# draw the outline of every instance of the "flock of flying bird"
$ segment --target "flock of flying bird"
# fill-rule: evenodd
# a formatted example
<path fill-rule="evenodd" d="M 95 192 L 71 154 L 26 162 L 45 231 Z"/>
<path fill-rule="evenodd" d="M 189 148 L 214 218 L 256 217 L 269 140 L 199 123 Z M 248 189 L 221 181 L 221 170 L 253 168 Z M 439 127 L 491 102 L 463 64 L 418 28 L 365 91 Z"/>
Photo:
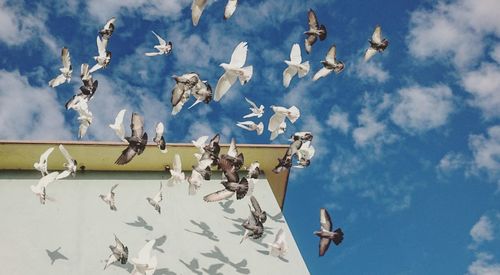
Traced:
<path fill-rule="evenodd" d="M 250 237 L 256 239 L 262 237 L 267 216 L 252 193 L 260 173 L 259 162 L 253 162 L 247 169 L 247 175 L 240 178 L 240 169 L 244 168 L 244 155 L 238 152 L 235 140 L 231 139 L 230 148 L 226 154 L 220 154 L 220 137 L 217 133 L 206 145 L 209 136 L 203 136 L 192 142 L 199 152 L 194 154 L 198 162 L 193 168 L 190 176 L 186 177 L 182 169 L 180 156 L 176 154 L 172 166 L 168 169 L 171 175 L 167 185 L 173 185 L 188 182 L 188 195 L 195 195 L 203 182 L 210 179 L 212 166 L 222 170 L 223 178 L 221 182 L 224 188 L 216 192 L 206 195 L 202 198 L 208 202 L 220 201 L 231 198 L 235 195 L 237 200 L 249 197 L 251 206 L 249 218 L 242 224 L 246 231 L 241 241 Z M 252 79 L 253 66 L 245 66 L 248 49 L 247 42 L 240 42 L 234 50 L 229 63 L 220 64 L 225 73 L 219 78 L 214 94 L 209 83 L 194 72 L 173 76 L 176 83 L 171 93 L 172 115 L 176 115 L 192 95 L 196 99 L 189 109 L 201 102 L 208 104 L 213 99 L 218 102 L 238 79 L 242 86 Z M 93 79 L 92 73 L 108 66 L 111 60 L 111 53 L 107 47 L 115 28 L 115 17 L 109 19 L 96 37 L 98 55 L 94 57 L 96 64 L 89 69 L 89 65 L 85 63 L 81 65 L 81 79 L 83 84 L 72 98 L 68 100 L 65 106 L 78 112 L 79 129 L 78 137 L 82 138 L 91 124 L 93 117 L 88 105 L 98 87 L 98 81 Z M 123 142 L 128 144 L 116 161 L 116 165 L 124 165 L 131 161 L 135 156 L 143 153 L 149 138 L 144 129 L 144 117 L 134 112 L 131 117 L 131 136 L 125 136 L 124 117 L 126 110 L 122 109 L 117 115 L 114 123 L 109 126 Z M 290 144 L 283 158 L 278 158 L 278 163 L 272 172 L 280 173 L 293 167 L 300 168 L 308 167 L 315 151 L 311 143 L 314 136 L 309 132 L 298 132 L 290 137 Z M 54 148 L 47 149 L 33 166 L 43 174 L 37 185 L 31 186 L 31 190 L 37 195 L 42 204 L 51 199 L 45 192 L 48 184 L 71 175 L 75 178 L 77 162 L 61 144 L 59 149 L 66 159 L 64 172 L 47 172 L 47 161 Z M 271 132 L 270 140 L 274 140 L 278 135 L 285 133 L 288 119 L 292 124 L 300 118 L 300 110 L 296 107 L 269 106 L 274 113 L 269 120 L 267 129 Z M 319 255 L 323 256 L 332 241 L 337 245 L 343 241 L 343 233 L 341 229 L 332 230 L 332 221 L 326 209 L 320 208 L 320 230 L 313 233 L 320 238 Z M 290 53 L 290 60 L 286 60 L 287 67 L 283 72 L 283 86 L 288 87 L 296 74 L 301 79 L 311 71 L 309 61 L 302 62 L 300 44 L 294 43 Z M 327 36 L 327 28 L 319 23 L 314 11 L 311 8 L 308 12 L 309 29 L 305 32 L 305 50 L 309 54 L 317 40 L 324 41 Z M 134 265 L 133 274 L 152 274 L 157 264 L 156 257 L 150 254 L 155 240 L 148 242 L 140 252 L 138 257 L 130 260 Z M 314 74 L 313 81 L 327 76 L 332 72 L 339 73 L 345 68 L 344 63 L 336 58 L 336 47 L 334 43 L 329 49 L 322 63 L 323 67 Z M 68 48 L 64 47 L 61 52 L 63 66 L 60 70 L 60 74 L 49 82 L 49 87 L 55 87 L 71 80 L 72 66 Z M 366 62 L 378 52 L 383 52 L 388 45 L 388 39 L 382 38 L 380 26 L 376 26 L 368 47 L 363 58 Z M 104 268 L 117 261 L 125 265 L 128 258 L 128 248 L 115 236 L 116 244 L 110 247 L 112 252 Z M 284 233 L 281 229 L 276 236 L 275 242 L 268 244 L 271 249 L 270 254 L 274 256 L 282 256 L 288 251 Z M 167 55 L 171 53 L 174 45 L 153 32 L 160 44 L 154 46 L 156 52 L 146 52 L 145 56 Z M 153 139 L 162 153 L 167 153 L 163 123 L 157 122 L 155 129 L 155 135 Z M 208 0 L 194 0 L 191 7 L 193 25 L 197 26 Z M 248 120 L 236 123 L 237 126 L 249 131 L 255 131 L 260 136 L 263 132 L 265 124 Z M 245 98 L 249 105 L 251 112 L 242 118 L 262 118 L 265 107 Z M 99 195 L 112 211 L 116 211 L 115 196 L 116 183 L 108 193 Z M 160 214 L 163 184 L 161 184 L 156 196 L 146 198 L 147 202 Z M 224 10 L 224 20 L 230 19 L 236 9 L 238 0 L 229 0 Z"/>

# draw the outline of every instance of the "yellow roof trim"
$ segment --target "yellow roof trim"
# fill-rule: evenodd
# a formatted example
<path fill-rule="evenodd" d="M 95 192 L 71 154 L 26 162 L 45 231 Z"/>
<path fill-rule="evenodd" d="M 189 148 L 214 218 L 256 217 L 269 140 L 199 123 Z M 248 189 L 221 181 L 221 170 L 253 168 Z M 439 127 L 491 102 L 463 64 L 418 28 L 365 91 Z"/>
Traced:
<path fill-rule="evenodd" d="M 125 165 L 115 165 L 114 162 L 126 147 L 126 143 L 120 142 L 67 141 L 27 141 L 5 140 L 0 142 L 0 170 L 34 170 L 33 164 L 38 161 L 41 154 L 50 147 L 54 147 L 54 152 L 49 156 L 48 170 L 63 170 L 62 164 L 66 161 L 56 146 L 62 143 L 69 152 L 78 162 L 78 166 L 88 171 L 164 171 L 166 165 L 171 166 L 174 154 L 179 154 L 182 161 L 182 169 L 189 172 L 196 161 L 193 154 L 199 151 L 190 143 L 167 143 L 168 152 L 165 154 L 161 153 L 154 143 L 148 143 L 147 147 L 143 154 L 137 156 L 129 163 Z M 277 162 L 277 157 L 282 157 L 289 145 L 255 144 L 237 144 L 239 152 L 244 153 L 246 167 L 253 161 L 259 161 L 261 170 L 264 172 L 279 205 L 283 208 L 288 179 L 289 171 L 278 174 L 271 172 Z M 221 154 L 226 152 L 230 144 L 221 144 Z"/>

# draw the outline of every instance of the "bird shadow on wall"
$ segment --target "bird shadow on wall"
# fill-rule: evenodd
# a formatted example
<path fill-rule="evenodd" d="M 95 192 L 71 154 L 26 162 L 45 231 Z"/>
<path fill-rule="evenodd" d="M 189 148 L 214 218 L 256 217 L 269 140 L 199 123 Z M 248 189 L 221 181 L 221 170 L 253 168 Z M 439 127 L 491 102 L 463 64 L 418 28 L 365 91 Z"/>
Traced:
<path fill-rule="evenodd" d="M 219 240 L 217 236 L 215 234 L 210 228 L 209 225 L 204 222 L 199 222 L 199 223 L 193 220 L 190 220 L 190 222 L 194 225 L 198 227 L 202 230 L 202 232 L 198 232 L 192 231 L 188 229 L 185 229 L 185 231 L 195 234 L 199 235 L 204 236 L 213 241 L 214 241 L 218 242 Z"/>
<path fill-rule="evenodd" d="M 155 243 L 153 245 L 153 249 L 158 251 L 162 253 L 165 253 L 165 251 L 159 247 L 164 245 L 167 239 L 167 236 L 165 235 L 163 235 L 155 239 Z M 149 242 L 149 240 L 146 240 L 146 242 Z"/>
<path fill-rule="evenodd" d="M 185 266 L 194 274 L 201 275 L 204 274 L 199 270 L 200 268 L 198 260 L 199 259 L 193 258 L 189 264 L 180 259 L 178 260 Z"/>
<path fill-rule="evenodd" d="M 214 249 L 209 252 L 203 253 L 200 254 L 208 258 L 218 259 L 221 263 L 230 265 L 234 268 L 236 272 L 243 274 L 248 274 L 251 272 L 250 271 L 247 267 L 247 263 L 246 259 L 244 259 L 237 263 L 232 262 L 217 246 L 214 246 Z"/>
<path fill-rule="evenodd" d="M 127 223 L 128 222 L 125 222 L 127 225 L 135 227 L 142 227 L 149 231 L 151 231 L 153 230 L 153 226 L 149 225 L 142 217 L 138 216 L 136 221 Z"/>
<path fill-rule="evenodd" d="M 59 250 L 62 248 L 60 247 L 59 247 L 53 251 L 46 249 L 46 252 L 49 257 L 51 261 L 51 265 L 53 265 L 56 260 L 69 260 L 66 256 L 59 252 Z"/>
<path fill-rule="evenodd" d="M 234 200 L 227 200 L 224 202 L 219 202 L 219 204 L 223 209 L 223 211 L 229 214 L 233 214 L 235 213 L 235 209 L 230 206 L 233 204 Z"/>

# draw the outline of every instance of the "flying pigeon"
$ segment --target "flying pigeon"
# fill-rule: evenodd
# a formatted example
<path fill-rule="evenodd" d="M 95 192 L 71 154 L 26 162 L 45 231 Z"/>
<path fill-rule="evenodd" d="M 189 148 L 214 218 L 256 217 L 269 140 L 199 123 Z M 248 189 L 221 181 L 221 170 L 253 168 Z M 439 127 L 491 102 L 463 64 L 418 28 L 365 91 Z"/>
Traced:
<path fill-rule="evenodd" d="M 102 68 L 106 68 L 109 63 L 110 63 L 111 57 L 111 52 L 106 49 L 108 40 L 104 39 L 101 39 L 98 35 L 96 39 L 96 40 L 98 51 L 98 56 L 94 56 L 95 61 L 97 62 L 89 71 L 89 73 L 92 73 Z"/>
<path fill-rule="evenodd" d="M 271 131 L 270 139 L 271 141 L 275 139 L 281 134 L 283 134 L 286 130 L 286 128 L 287 126 L 285 121 L 281 122 L 278 127 L 273 131 Z"/>
<path fill-rule="evenodd" d="M 34 164 L 34 168 L 42 173 L 42 177 L 48 174 L 47 167 L 48 158 L 54 149 L 53 147 L 49 147 L 40 157 L 39 162 L 35 162 Z"/>
<path fill-rule="evenodd" d="M 197 26 L 200 18 L 206 5 L 208 0 L 193 0 L 191 7 L 192 13 L 192 20 L 193 26 Z"/>
<path fill-rule="evenodd" d="M 284 256 L 287 252 L 288 250 L 288 246 L 285 237 L 284 230 L 280 229 L 277 234 L 273 243 L 267 243 L 267 244 L 270 248 L 270 255 L 274 256 L 275 257 L 280 257 Z"/>
<path fill-rule="evenodd" d="M 92 76 L 90 73 L 89 68 L 89 64 L 85 63 L 81 65 L 81 74 L 80 76 L 83 83 L 83 84 L 80 88 L 80 93 L 84 95 L 84 97 L 87 101 L 91 99 L 95 92 L 98 86 L 98 82 L 97 80 L 93 80 Z"/>
<path fill-rule="evenodd" d="M 303 143 L 301 140 L 294 140 L 289 146 L 283 158 L 278 158 L 278 164 L 273 170 L 274 173 L 279 173 L 292 167 L 292 160 L 295 155 L 297 155 Z"/>
<path fill-rule="evenodd" d="M 389 43 L 388 39 L 382 38 L 381 32 L 381 28 L 378 24 L 375 28 L 374 32 L 373 32 L 371 40 L 369 40 L 370 46 L 366 51 L 364 57 L 364 61 L 367 61 L 372 57 L 378 52 L 383 52 L 387 47 Z"/>
<path fill-rule="evenodd" d="M 123 165 L 131 161 L 135 155 L 141 155 L 145 149 L 148 140 L 148 136 L 143 127 L 144 125 L 144 121 L 143 117 L 138 114 L 134 112 L 131 118 L 131 125 L 132 133 L 130 137 L 125 138 L 129 144 L 126 149 L 122 151 L 122 153 L 115 162 L 114 164 Z"/>
<path fill-rule="evenodd" d="M 93 115 L 88 108 L 88 106 L 87 101 L 83 100 L 78 102 L 78 103 L 74 108 L 78 113 L 79 114 L 78 118 L 77 118 L 80 124 L 79 128 L 78 137 L 80 139 L 84 138 L 83 137 L 86 133 L 88 128 L 92 123 L 93 119 Z"/>
<path fill-rule="evenodd" d="M 261 118 L 264 113 L 264 106 L 262 105 L 261 104 L 258 108 L 257 106 L 254 102 L 250 100 L 245 97 L 245 100 L 252 106 L 248 109 L 250 109 L 252 113 L 248 114 L 242 117 L 245 118 L 256 117 Z"/>
<path fill-rule="evenodd" d="M 102 37 L 103 40 L 109 40 L 109 39 L 114 31 L 115 28 L 114 23 L 116 19 L 117 18 L 113 17 L 107 21 L 103 28 L 103 29 L 100 30 L 99 33 Z"/>
<path fill-rule="evenodd" d="M 120 110 L 115 119 L 115 120 L 114 124 L 109 124 L 109 127 L 114 130 L 116 134 L 122 141 L 127 142 L 127 141 L 125 138 L 125 129 L 123 123 L 124 116 L 126 111 L 126 109 L 121 109 L 123 110 Z"/>
<path fill-rule="evenodd" d="M 62 153 L 66 160 L 66 163 L 63 164 L 67 171 L 69 171 L 73 178 L 74 177 L 75 177 L 77 169 L 77 160 L 72 158 L 68 151 L 65 148 L 61 143 L 59 146 L 59 147 L 60 152 Z"/>
<path fill-rule="evenodd" d="M 138 252 L 138 257 L 130 259 L 130 262 L 135 266 L 131 274 L 134 275 L 152 275 L 157 267 L 157 259 L 156 255 L 151 255 L 152 250 L 156 240 L 153 239 L 147 242 L 145 246 Z"/>
<path fill-rule="evenodd" d="M 224 16 L 224 20 L 226 20 L 230 18 L 233 14 L 235 11 L 237 6 L 238 0 L 228 0 L 228 1 L 225 7 Z"/>
<path fill-rule="evenodd" d="M 339 228 L 332 232 L 332 222 L 330 216 L 325 208 L 320 208 L 320 222 L 321 226 L 320 231 L 315 231 L 314 234 L 320 237 L 319 248 L 319 256 L 323 256 L 326 252 L 332 240 L 337 246 L 342 242 L 344 234 L 341 228 Z"/>
<path fill-rule="evenodd" d="M 221 135 L 217 134 L 210 140 L 209 144 L 205 145 L 203 148 L 203 152 L 200 154 L 195 154 L 195 157 L 199 160 L 211 159 L 212 160 L 212 164 L 210 165 L 217 165 L 218 163 L 220 150 L 220 146 L 219 144 L 220 140 L 220 136 Z"/>
<path fill-rule="evenodd" d="M 250 212 L 249 218 L 241 225 L 245 228 L 245 232 L 240 242 L 240 244 L 246 239 L 251 236 L 253 239 L 257 239 L 262 237 L 264 232 L 264 228 L 262 222 L 256 217 L 255 217 L 250 208 L 251 214 Z"/>
<path fill-rule="evenodd" d="M 171 101 L 173 109 L 172 110 L 172 115 L 176 115 L 182 108 L 184 104 L 188 101 L 191 93 L 191 89 L 198 83 L 199 79 L 198 75 L 195 73 L 188 73 L 180 76 L 173 75 L 173 77 L 176 82 L 176 84 L 172 90 L 172 94 Z"/>
<path fill-rule="evenodd" d="M 246 62 L 248 47 L 246 42 L 240 42 L 234 50 L 232 54 L 230 64 L 223 63 L 219 65 L 224 68 L 225 72 L 219 79 L 216 87 L 214 99 L 215 101 L 219 101 L 226 93 L 238 78 L 241 85 L 246 84 L 251 78 L 253 74 L 253 66 L 242 67 Z"/>
<path fill-rule="evenodd" d="M 51 183 L 57 180 L 57 176 L 60 174 L 57 172 L 53 172 L 44 176 L 39 180 L 37 185 L 31 185 L 30 187 L 32 191 L 39 199 L 41 204 L 45 204 L 45 201 L 50 198 L 47 197 L 46 192 L 46 187 Z"/>
<path fill-rule="evenodd" d="M 175 154 L 174 157 L 174 161 L 172 167 L 172 169 L 170 169 L 171 176 L 169 180 L 167 181 L 168 185 L 172 186 L 175 185 L 182 183 L 185 179 L 185 175 L 182 171 L 182 166 L 181 159 L 179 155 L 180 154 Z"/>
<path fill-rule="evenodd" d="M 115 203 L 115 195 L 114 191 L 119 184 L 116 184 L 112 186 L 109 193 L 105 195 L 102 194 L 98 196 L 106 203 L 107 204 L 108 204 L 111 210 L 116 211 L 117 209 Z"/>
<path fill-rule="evenodd" d="M 262 224 L 267 220 L 267 216 L 266 211 L 263 211 L 260 206 L 260 205 L 255 197 L 252 195 L 250 198 L 251 203 L 254 210 L 251 210 L 252 213 L 255 218 L 259 220 Z"/>
<path fill-rule="evenodd" d="M 285 63 L 289 66 L 283 71 L 283 84 L 286 89 L 288 87 L 293 77 L 298 73 L 299 78 L 301 78 L 308 74 L 310 67 L 309 61 L 302 62 L 301 52 L 299 44 L 295 43 L 292 47 L 290 55 L 290 61 L 286 60 L 285 59 Z"/>
<path fill-rule="evenodd" d="M 237 126 L 246 130 L 251 131 L 256 131 L 257 133 L 257 135 L 261 135 L 263 132 L 264 128 L 264 124 L 261 122 L 258 124 L 252 121 L 245 121 L 243 122 L 237 122 Z"/>
<path fill-rule="evenodd" d="M 249 185 L 249 181 L 244 177 L 238 182 L 232 182 L 224 181 L 220 182 L 226 187 L 223 189 L 207 195 L 203 199 L 207 202 L 214 202 L 231 198 L 235 193 L 238 201 L 245 197 L 247 193 L 250 188 Z"/>
<path fill-rule="evenodd" d="M 307 141 L 312 141 L 313 137 L 313 136 L 311 132 L 297 132 L 293 134 L 289 140 L 289 141 L 293 141 L 292 142 L 296 140 Z"/>
<path fill-rule="evenodd" d="M 161 214 L 161 208 L 160 203 L 163 199 L 162 190 L 162 184 L 160 181 L 160 187 L 159 191 L 153 198 L 147 197 L 147 200 L 150 205 L 153 206 L 158 213 Z"/>
<path fill-rule="evenodd" d="M 221 155 L 221 159 L 225 159 L 226 160 L 233 166 L 235 170 L 239 170 L 242 166 L 244 162 L 244 158 L 243 153 L 239 153 L 237 149 L 236 142 L 234 138 L 232 138 L 231 141 L 229 148 L 227 153 Z"/>
<path fill-rule="evenodd" d="M 258 179 L 261 172 L 260 167 L 260 163 L 257 161 L 255 161 L 248 167 L 247 172 L 248 170 L 247 178 L 256 179 Z"/>
<path fill-rule="evenodd" d="M 200 157 L 197 164 L 192 166 L 193 168 L 193 170 L 197 171 L 203 178 L 205 180 L 210 180 L 211 178 L 211 170 L 210 165 L 212 164 L 213 160 L 210 158 L 205 158 L 201 159 Z"/>
<path fill-rule="evenodd" d="M 196 194 L 198 189 L 200 188 L 202 183 L 204 180 L 203 176 L 197 171 L 198 170 L 193 169 L 190 176 L 187 180 L 189 184 L 188 194 L 190 195 L 194 195 Z"/>
<path fill-rule="evenodd" d="M 308 54 L 311 52 L 313 44 L 315 43 L 318 37 L 319 37 L 320 41 L 322 41 L 326 38 L 327 34 L 327 31 L 325 26 L 323 25 L 319 25 L 315 12 L 311 9 L 308 12 L 308 18 L 309 30 L 303 33 L 308 36 L 305 40 L 305 47 L 306 51 Z"/>
<path fill-rule="evenodd" d="M 297 157 L 298 159 L 297 164 L 292 167 L 299 168 L 304 168 L 310 165 L 310 161 L 314 155 L 315 153 L 315 149 L 310 143 L 312 142 L 308 141 L 304 141 L 297 153 Z"/>
<path fill-rule="evenodd" d="M 339 73 L 344 69 L 344 64 L 342 61 L 338 61 L 336 58 L 336 46 L 332 45 L 329 50 L 326 56 L 324 61 L 320 61 L 323 65 L 323 69 L 322 67 L 313 77 L 313 81 L 315 81 L 330 74 L 333 71 L 338 74 Z"/>
<path fill-rule="evenodd" d="M 105 270 L 109 265 L 110 265 L 115 262 L 119 261 L 123 265 L 127 263 L 128 255 L 128 247 L 123 244 L 118 238 L 115 234 L 115 245 L 110 245 L 109 247 L 112 252 L 112 253 L 109 257 L 104 267 Z"/>
<path fill-rule="evenodd" d="M 50 87 L 55 87 L 66 82 L 70 83 L 72 72 L 72 67 L 68 48 L 64 47 L 63 46 L 61 53 L 61 57 L 63 65 L 63 67 L 59 69 L 61 73 L 56 77 L 48 82 Z"/>
<path fill-rule="evenodd" d="M 191 90 L 191 94 L 197 100 L 187 109 L 190 109 L 196 105 L 201 102 L 203 102 L 207 105 L 212 99 L 213 94 L 212 93 L 212 89 L 208 82 L 207 81 L 203 81 L 200 79 L 198 74 L 195 74 L 198 79 L 198 80 L 196 84 Z"/>
<path fill-rule="evenodd" d="M 204 153 L 205 152 L 204 148 L 206 145 L 206 141 L 208 140 L 209 136 L 201 136 L 196 140 L 192 140 L 193 145 L 197 148 L 199 149 L 200 153 Z"/>
<path fill-rule="evenodd" d="M 155 128 L 155 136 L 153 139 L 154 143 L 155 142 L 162 153 L 166 153 L 168 151 L 166 147 L 166 143 L 163 135 L 164 131 L 164 126 L 162 122 L 158 122 Z"/>
<path fill-rule="evenodd" d="M 157 49 L 157 52 L 150 52 L 144 54 L 147 56 L 167 55 L 170 54 L 173 48 L 173 46 L 172 42 L 169 41 L 168 44 L 166 41 L 153 31 L 152 32 L 156 37 L 158 40 L 160 44 L 159 45 L 155 45 L 154 48 Z"/>

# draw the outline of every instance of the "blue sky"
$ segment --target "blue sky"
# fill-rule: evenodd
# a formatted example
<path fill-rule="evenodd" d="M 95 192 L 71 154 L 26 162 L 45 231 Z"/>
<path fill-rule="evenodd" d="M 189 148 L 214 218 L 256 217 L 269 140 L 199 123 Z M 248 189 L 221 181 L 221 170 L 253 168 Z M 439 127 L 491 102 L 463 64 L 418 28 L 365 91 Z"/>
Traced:
<path fill-rule="evenodd" d="M 157 120 L 165 122 L 167 142 L 187 142 L 203 134 L 221 133 L 225 142 L 235 136 L 240 143 L 269 143 L 269 131 L 259 136 L 236 127 L 235 122 L 248 112 L 244 96 L 267 107 L 262 122 L 267 125 L 271 105 L 296 106 L 301 110 L 301 118 L 273 143 L 286 143 L 286 137 L 295 131 L 313 131 L 317 154 L 308 169 L 292 170 L 285 205 L 285 215 L 311 274 L 500 274 L 500 123 L 500 24 L 498 20 L 500 2 L 492 0 L 427 1 L 296 1 L 282 0 L 242 1 L 232 18 L 225 22 L 222 18 L 225 1 L 210 1 L 197 27 L 191 25 L 190 0 L 136 1 L 92 0 L 51 1 L 37 2 L 0 0 L 0 139 L 76 139 L 78 127 L 75 114 L 64 110 L 63 105 L 79 86 L 79 64 L 86 62 L 92 65 L 96 51 L 95 38 L 98 30 L 110 16 L 117 16 L 116 29 L 107 47 L 114 53 L 109 67 L 94 74 L 99 81 L 99 89 L 89 107 L 95 117 L 85 140 L 117 140 L 108 126 L 120 109 L 134 110 L 144 114 L 147 128 L 151 133 Z M 214 87 L 223 70 L 218 63 L 228 62 L 233 49 L 242 40 L 249 44 L 247 64 L 254 65 L 254 76 L 246 86 L 235 85 L 221 101 L 181 111 L 176 117 L 171 117 L 170 92 L 174 83 L 170 75 L 196 71 Z M 345 240 L 339 247 L 332 247 L 323 258 L 317 256 L 318 239 L 311 233 L 319 228 L 319 207 L 328 208 L 336 226 L 344 228 Z M 311 61 L 311 72 L 303 79 L 294 78 L 287 90 L 280 84 L 293 42 L 301 44 L 303 60 Z M 312 53 L 306 56 L 303 45 L 308 8 L 316 9 L 319 21 L 329 29 L 327 39 L 314 45 Z M 326 52 L 332 43 L 337 44 L 337 57 L 347 65 L 343 72 L 312 82 L 312 76 L 319 68 Z M 63 45 L 69 48 L 74 69 L 72 82 L 51 90 L 46 83 L 58 73 L 60 49 Z M 379 24 L 390 43 L 387 50 L 366 63 L 361 60 L 375 24 Z M 157 42 L 151 29 L 175 44 L 172 56 L 148 58 L 143 55 Z"/>

